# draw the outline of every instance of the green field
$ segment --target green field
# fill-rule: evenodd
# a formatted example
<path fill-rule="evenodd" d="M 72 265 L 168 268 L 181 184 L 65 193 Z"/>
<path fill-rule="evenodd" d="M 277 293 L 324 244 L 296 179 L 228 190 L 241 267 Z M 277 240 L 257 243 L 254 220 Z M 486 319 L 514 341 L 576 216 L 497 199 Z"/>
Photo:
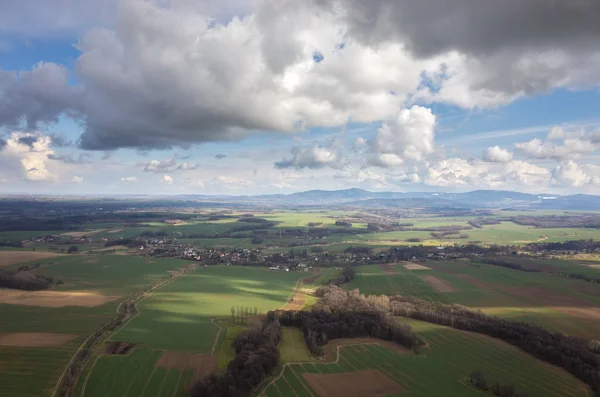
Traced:
<path fill-rule="evenodd" d="M 162 368 L 155 365 L 163 351 L 155 350 L 137 349 L 128 355 L 106 355 L 98 358 L 93 367 L 93 376 L 90 376 L 81 388 L 80 397 L 132 396 L 140 397 L 183 396 L 187 395 L 187 390 L 192 374 L 191 370 L 182 370 Z"/>
<path fill-rule="evenodd" d="M 25 396 L 37 397 L 49 395 L 63 370 L 73 354 L 86 338 L 116 314 L 116 309 L 120 301 L 145 286 L 168 274 L 166 270 L 175 270 L 189 263 L 174 259 L 154 259 L 150 261 L 145 258 L 117 255 L 74 255 L 40 260 L 35 263 L 54 264 L 35 270 L 34 272 L 63 278 L 66 284 L 57 286 L 55 290 L 61 292 L 90 292 L 117 297 L 104 305 L 93 307 L 72 306 L 58 307 L 43 307 L 8 304 L 0 304 L 0 333 L 27 332 L 47 332 L 77 335 L 75 339 L 62 346 L 51 348 L 0 347 L 0 396 Z"/>
<path fill-rule="evenodd" d="M 416 296 L 424 299 L 449 303 L 457 303 L 481 310 L 487 314 L 518 320 L 537 323 L 553 331 L 561 331 L 571 335 L 595 339 L 600 333 L 600 323 L 588 310 L 598 311 L 600 304 L 600 285 L 539 272 L 524 272 L 491 265 L 462 261 L 429 261 L 424 264 L 432 270 L 409 270 L 400 265 L 391 266 L 395 274 L 388 274 L 378 265 L 362 266 L 358 269 L 354 280 L 343 286 L 347 289 L 358 288 L 363 294 L 376 294 Z M 455 290 L 451 292 L 440 292 L 418 276 L 433 276 L 443 281 Z M 563 269 L 570 269 L 574 273 L 584 266 L 577 264 L 569 264 L 565 261 L 554 261 L 555 265 L 559 262 Z"/>
<path fill-rule="evenodd" d="M 220 321 L 219 323 L 223 328 L 220 338 L 218 352 L 218 363 L 217 365 L 218 369 L 226 368 L 230 361 L 235 358 L 235 352 L 232 346 L 232 344 L 235 339 L 246 327 L 242 325 L 232 324 L 228 322 Z"/>
<path fill-rule="evenodd" d="M 307 348 L 302 333 L 298 328 L 290 327 L 282 327 L 282 333 L 279 347 L 281 358 L 281 362 L 285 363 L 288 362 L 292 362 L 311 361 L 311 356 Z"/>
<path fill-rule="evenodd" d="M 376 369 L 408 390 L 398 396 L 430 397 L 461 396 L 481 396 L 486 394 L 469 385 L 466 380 L 472 371 L 479 370 L 485 374 L 489 382 L 514 383 L 518 391 L 526 393 L 530 397 L 579 397 L 591 395 L 585 385 L 564 371 L 535 359 L 515 348 L 498 340 L 433 324 L 412 320 L 407 321 L 419 335 L 428 342 L 429 346 L 423 349 L 419 355 L 411 353 L 399 354 L 377 344 L 346 346 L 340 348 L 339 362 L 327 364 L 309 363 L 284 366 L 283 375 L 273 384 L 268 384 L 261 394 L 270 397 L 282 397 L 295 396 L 302 397 L 319 396 L 309 385 L 302 375 L 304 373 L 318 373 L 325 374 L 348 373 L 365 369 Z"/>
<path fill-rule="evenodd" d="M 207 354 L 212 349 L 218 328 L 210 319 L 230 316 L 232 307 L 242 306 L 256 308 L 261 313 L 283 306 L 289 297 L 297 281 L 301 278 L 305 277 L 305 273 L 272 271 L 261 268 L 251 268 L 219 266 L 201 268 L 193 273 L 182 277 L 156 291 L 137 306 L 141 314 L 136 316 L 123 328 L 113 335 L 112 339 L 133 342 L 149 347 L 167 349 L 193 351 Z"/>

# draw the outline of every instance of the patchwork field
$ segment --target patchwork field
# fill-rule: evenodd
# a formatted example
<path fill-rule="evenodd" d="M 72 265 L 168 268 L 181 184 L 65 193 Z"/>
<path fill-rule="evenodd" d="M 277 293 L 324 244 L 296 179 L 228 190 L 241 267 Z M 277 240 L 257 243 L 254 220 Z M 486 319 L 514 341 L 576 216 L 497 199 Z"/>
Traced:
<path fill-rule="evenodd" d="M 290 296 L 298 280 L 306 275 L 304 273 L 294 272 L 270 271 L 263 268 L 250 268 L 218 266 L 200 268 L 195 272 L 180 278 L 155 292 L 138 305 L 140 313 L 118 332 L 112 336 L 113 340 L 127 341 L 154 348 L 193 351 L 203 353 L 209 353 L 213 347 L 216 335 L 219 329 L 210 319 L 222 317 L 231 317 L 231 307 L 246 307 L 257 308 L 258 313 L 282 307 Z"/>
<path fill-rule="evenodd" d="M 515 348 L 498 340 L 411 319 L 408 324 L 429 344 L 418 356 L 412 353 L 400 354 L 379 343 L 343 345 L 338 348 L 339 353 L 332 363 L 302 363 L 285 365 L 281 373 L 257 395 L 272 397 L 290 397 L 395 396 L 481 396 L 482 392 L 469 385 L 466 379 L 473 370 L 483 371 L 490 382 L 514 383 L 519 391 L 531 397 L 547 397 L 586 396 L 591 395 L 586 386 L 564 371 L 535 359 Z"/>
<path fill-rule="evenodd" d="M 33 262 L 43 264 L 32 272 L 64 278 L 65 284 L 56 286 L 54 290 L 32 292 L 0 289 L 0 384 L 0 396 L 41 397 L 50 395 L 60 375 L 73 354 L 86 338 L 115 315 L 117 306 L 121 300 L 156 280 L 168 275 L 168 270 L 175 270 L 189 263 L 175 259 L 150 261 L 145 258 L 107 255 L 101 256 L 74 255 L 40 259 Z"/>
<path fill-rule="evenodd" d="M 12 265 L 27 262 L 56 257 L 60 255 L 52 252 L 36 251 L 35 252 L 31 251 L 9 250 L 0 250 L 0 267 Z"/>
<path fill-rule="evenodd" d="M 600 335 L 600 285 L 542 272 L 526 272 L 480 263 L 461 261 L 429 261 L 424 264 L 430 269 L 411 270 L 401 264 L 380 266 L 376 265 L 361 266 L 357 272 L 354 280 L 344 286 L 348 289 L 358 288 L 365 294 L 410 295 L 441 302 L 462 304 L 489 314 L 519 320 L 537 323 L 549 329 L 587 338 L 594 339 Z M 525 267 L 560 266 L 561 271 L 579 273 L 584 265 L 555 260 L 547 261 L 535 261 L 523 259 L 519 262 Z M 588 268 L 591 273 L 598 270 Z"/>
<path fill-rule="evenodd" d="M 135 396 L 172 396 L 185 395 L 189 382 L 219 367 L 224 367 L 234 356 L 230 345 L 235 336 L 244 329 L 243 325 L 231 324 L 231 307 L 256 307 L 259 313 L 284 306 L 300 279 L 307 276 L 302 272 L 282 272 L 256 268 L 216 266 L 201 268 L 174 281 L 155 291 L 138 305 L 139 313 L 126 325 L 111 336 L 110 340 L 136 343 L 134 352 L 125 356 L 100 354 L 94 366 L 89 369 L 80 387 L 82 396 L 130 395 Z M 293 337 L 290 344 L 295 358 L 301 353 L 295 350 Z M 220 325 L 212 320 L 221 317 Z M 116 379 L 110 386 L 108 379 Z M 137 368 L 135 374 L 131 368 Z"/>

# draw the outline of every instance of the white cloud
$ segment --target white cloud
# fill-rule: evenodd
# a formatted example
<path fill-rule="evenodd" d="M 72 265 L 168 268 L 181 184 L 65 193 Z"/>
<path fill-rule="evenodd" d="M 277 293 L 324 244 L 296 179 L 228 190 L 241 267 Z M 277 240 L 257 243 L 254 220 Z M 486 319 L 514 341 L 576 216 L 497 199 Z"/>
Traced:
<path fill-rule="evenodd" d="M 588 175 L 585 172 L 578 164 L 571 160 L 567 160 L 558 164 L 556 168 L 552 172 L 552 182 L 556 184 L 568 187 L 580 187 L 592 181 L 592 178 Z"/>
<path fill-rule="evenodd" d="M 274 163 L 275 168 L 282 169 L 291 168 L 300 169 L 304 168 L 317 169 L 328 167 L 338 169 L 343 167 L 342 160 L 343 141 L 336 135 L 326 146 L 316 145 L 305 147 L 294 146 L 291 150 L 292 157 L 288 159 L 284 159 Z"/>
<path fill-rule="evenodd" d="M 429 185 L 447 187 L 482 188 L 519 188 L 525 190 L 534 190 L 547 187 L 550 181 L 550 172 L 546 169 L 523 161 L 513 160 L 506 163 L 488 163 L 477 160 L 468 161 L 460 158 L 449 158 L 429 165 L 424 182 Z"/>
<path fill-rule="evenodd" d="M 122 182 L 137 182 L 137 178 L 134 176 L 129 176 L 127 177 L 121 177 L 120 180 Z"/>
<path fill-rule="evenodd" d="M 498 146 L 492 146 L 494 147 L 489 147 L 484 151 L 483 156 L 483 160 L 488 162 L 497 163 L 507 163 L 513 159 L 513 154 L 507 150 L 503 149 Z"/>
<path fill-rule="evenodd" d="M 80 184 L 83 182 L 84 178 L 80 176 L 74 176 L 70 181 L 70 182 Z"/>
<path fill-rule="evenodd" d="M 370 164 L 383 167 L 391 167 L 403 164 L 406 160 L 421 161 L 434 152 L 435 148 L 434 143 L 436 117 L 430 109 L 415 105 L 409 109 L 402 109 L 393 121 L 384 123 L 378 130 L 374 138 L 370 143 L 371 147 L 371 153 Z"/>
<path fill-rule="evenodd" d="M 216 183 L 224 184 L 228 186 L 230 188 L 237 188 L 245 186 L 249 186 L 254 185 L 254 182 L 250 180 L 236 177 L 227 175 L 221 175 L 216 178 Z"/>
<path fill-rule="evenodd" d="M 161 183 L 165 183 L 170 185 L 171 184 L 174 182 L 173 178 L 168 175 L 163 175 L 163 177 L 161 179 Z"/>
<path fill-rule="evenodd" d="M 293 189 L 294 187 L 294 186 L 288 183 L 284 182 L 274 182 L 276 183 L 272 183 L 269 185 L 278 189 Z"/>
<path fill-rule="evenodd" d="M 398 175 L 391 178 L 397 182 L 412 183 L 417 183 L 421 181 L 421 179 L 418 174 L 414 173 L 402 173 Z"/>
<path fill-rule="evenodd" d="M 563 128 L 559 126 L 553 126 L 550 130 L 548 134 L 548 139 L 551 140 L 557 139 L 561 139 L 566 137 L 566 134 Z"/>
<path fill-rule="evenodd" d="M 5 171 L 7 170 L 19 177 L 32 181 L 50 181 L 58 179 L 57 170 L 58 164 L 51 164 L 48 157 L 56 154 L 50 147 L 52 141 L 51 137 L 39 133 L 23 132 L 12 132 L 6 140 L 4 146 L 0 148 L 0 164 Z"/>
<path fill-rule="evenodd" d="M 528 155 L 540 159 L 555 159 L 560 160 L 573 159 L 577 158 L 583 154 L 590 153 L 596 150 L 597 146 L 589 140 L 584 140 L 577 138 L 565 138 L 562 145 L 556 144 L 549 142 L 544 142 L 538 138 L 535 138 L 528 142 L 516 143 L 515 147 L 521 150 Z"/>

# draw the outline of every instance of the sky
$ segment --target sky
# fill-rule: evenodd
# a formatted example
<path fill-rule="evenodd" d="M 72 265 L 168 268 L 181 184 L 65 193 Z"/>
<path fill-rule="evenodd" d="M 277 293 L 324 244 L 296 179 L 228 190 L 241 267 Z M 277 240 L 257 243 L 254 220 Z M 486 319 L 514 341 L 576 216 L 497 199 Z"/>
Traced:
<path fill-rule="evenodd" d="M 600 193 L 600 2 L 585 0 L 506 0 L 495 2 L 460 0 L 287 0 L 0 0 L 0 194 L 251 194 L 290 193 L 305 190 L 359 188 L 375 191 L 464 191 L 487 189 L 559 194 Z"/>

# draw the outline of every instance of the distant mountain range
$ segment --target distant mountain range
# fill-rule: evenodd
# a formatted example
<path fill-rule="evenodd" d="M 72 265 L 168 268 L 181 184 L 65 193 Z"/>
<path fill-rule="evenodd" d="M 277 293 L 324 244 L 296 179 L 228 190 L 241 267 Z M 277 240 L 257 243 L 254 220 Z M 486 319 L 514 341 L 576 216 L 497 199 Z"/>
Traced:
<path fill-rule="evenodd" d="M 194 195 L 177 196 L 178 198 L 229 202 L 264 204 L 327 205 L 334 205 L 374 207 L 404 207 L 408 208 L 427 207 L 483 208 L 540 209 L 577 210 L 600 210 L 600 196 L 580 194 L 563 196 L 554 194 L 531 194 L 511 191 L 489 190 L 479 190 L 462 193 L 430 192 L 373 192 L 356 188 L 342 190 L 312 190 L 290 194 L 280 194 L 249 196 L 228 196 Z"/>

